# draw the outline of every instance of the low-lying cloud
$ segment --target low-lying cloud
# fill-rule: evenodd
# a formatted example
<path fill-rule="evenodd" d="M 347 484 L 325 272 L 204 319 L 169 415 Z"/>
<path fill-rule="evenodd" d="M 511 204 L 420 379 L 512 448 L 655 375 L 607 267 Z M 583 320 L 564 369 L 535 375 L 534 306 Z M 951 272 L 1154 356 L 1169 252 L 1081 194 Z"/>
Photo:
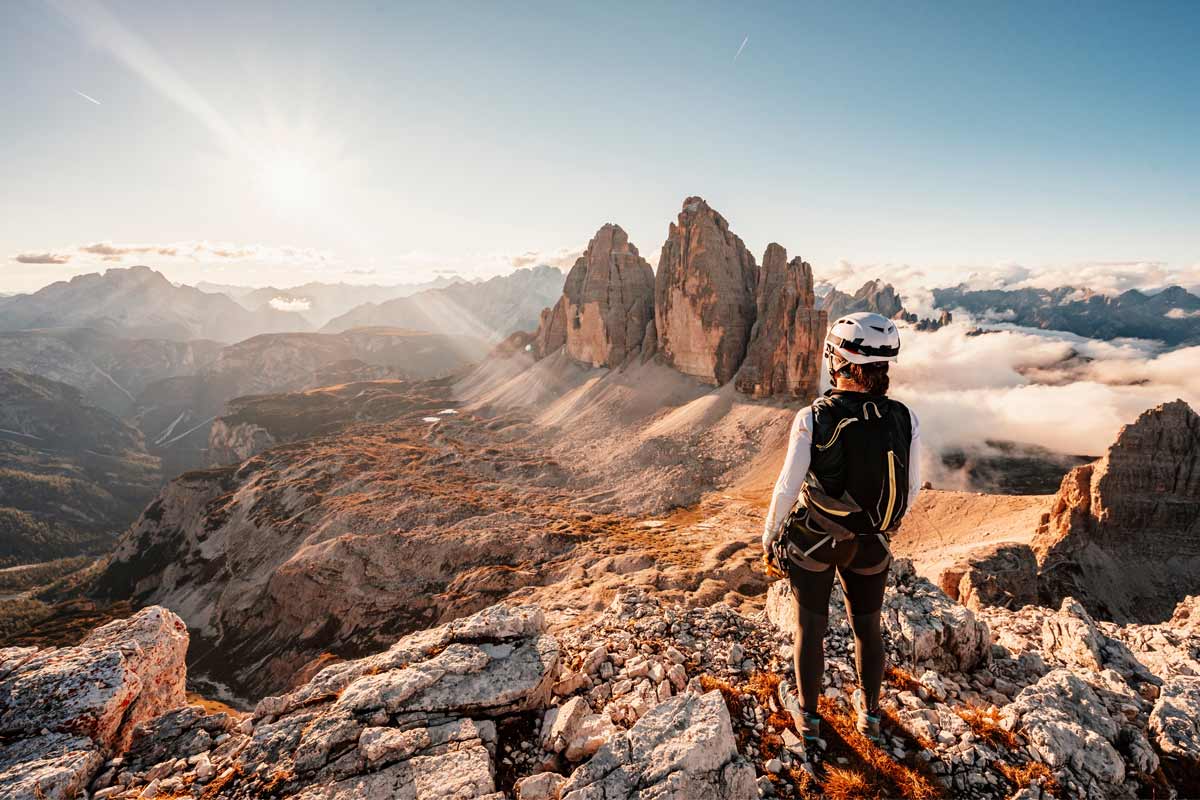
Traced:
<path fill-rule="evenodd" d="M 59 265 L 68 263 L 71 259 L 70 254 L 59 254 L 47 252 L 40 253 L 20 253 L 13 256 L 13 260 L 19 263 L 26 264 L 34 264 Z"/>
<path fill-rule="evenodd" d="M 280 296 L 271 299 L 268 304 L 274 310 L 288 312 L 306 312 L 311 310 L 312 305 L 311 300 L 304 298 L 297 298 Z"/>
<path fill-rule="evenodd" d="M 1011 327 L 982 335 L 967 335 L 976 321 L 963 319 L 937 332 L 921 333 L 906 327 L 902 332 L 903 350 L 893 371 L 892 394 L 913 408 L 921 420 L 922 439 L 926 446 L 923 469 L 938 486 L 965 488 L 965 477 L 950 474 L 942 465 L 939 455 L 951 449 L 979 453 L 987 450 L 986 440 L 1010 441 L 1036 445 L 1065 454 L 1098 456 L 1104 453 L 1123 425 L 1132 422 L 1143 410 L 1179 398 L 1200 409 L 1200 346 L 1166 352 L 1158 343 L 1141 340 L 1100 341 L 1058 332 Z"/>

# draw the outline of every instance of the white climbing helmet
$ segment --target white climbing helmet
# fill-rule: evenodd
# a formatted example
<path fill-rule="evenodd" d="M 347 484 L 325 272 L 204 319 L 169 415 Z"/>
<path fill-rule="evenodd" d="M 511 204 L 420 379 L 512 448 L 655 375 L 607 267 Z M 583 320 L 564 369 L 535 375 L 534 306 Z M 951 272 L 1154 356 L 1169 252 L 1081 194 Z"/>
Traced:
<path fill-rule="evenodd" d="M 896 361 L 900 348 L 900 342 L 898 330 L 894 322 L 879 314 L 868 312 L 856 312 L 839 317 L 830 328 L 825 340 L 824 353 L 831 378 L 848 364 L 861 364 Z"/>

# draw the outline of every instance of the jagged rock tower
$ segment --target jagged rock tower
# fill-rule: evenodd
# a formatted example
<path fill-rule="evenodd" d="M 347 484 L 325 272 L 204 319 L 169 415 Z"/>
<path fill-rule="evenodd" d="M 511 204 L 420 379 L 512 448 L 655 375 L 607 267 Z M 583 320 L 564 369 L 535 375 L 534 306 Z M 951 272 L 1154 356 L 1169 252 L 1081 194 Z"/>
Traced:
<path fill-rule="evenodd" d="M 1040 566 L 1039 585 L 1043 603 L 1057 605 L 1065 596 L 1075 596 L 1093 614 L 1119 622 L 1156 622 L 1169 618 L 1176 602 L 1195 591 L 1195 574 L 1200 565 L 1200 416 L 1182 399 L 1146 411 L 1132 424 L 1124 426 L 1106 455 L 1098 461 L 1074 468 L 1064 479 L 1051 511 L 1031 544 Z"/>
<path fill-rule="evenodd" d="M 669 364 L 684 373 L 716 385 L 724 384 L 733 378 L 745 355 L 756 316 L 757 264 L 741 239 L 730 231 L 727 221 L 699 197 L 688 197 L 676 223 L 670 225 L 668 237 L 662 248 L 655 285 L 655 317 L 658 350 Z"/>
<path fill-rule="evenodd" d="M 827 313 L 816 309 L 811 266 L 798 257 L 788 262 L 785 249 L 774 243 L 767 248 L 762 273 L 741 239 L 730 231 L 727 221 L 699 197 L 689 197 L 667 235 L 656 275 L 619 226 L 607 223 L 597 232 L 566 278 L 562 298 L 551 308 L 544 310 L 530 349 L 537 360 L 563 349 L 572 360 L 594 367 L 619 367 L 639 350 L 643 360 L 657 352 L 666 363 L 685 374 L 716 386 L 735 379 L 737 389 L 756 398 L 777 395 L 810 398 L 818 392 L 822 342 L 827 324 Z"/>
<path fill-rule="evenodd" d="M 616 367 L 621 365 L 631 353 L 639 349 L 654 312 L 654 273 L 620 226 L 610 223 L 601 227 L 589 243 L 587 250 L 575 263 L 566 278 L 562 297 L 543 319 L 546 332 L 543 355 L 565 345 L 567 354 L 576 361 L 595 367 Z"/>
<path fill-rule="evenodd" d="M 745 359 L 737 374 L 735 384 L 739 391 L 758 397 L 785 395 L 807 398 L 814 396 L 819 388 L 822 343 L 827 326 L 827 312 L 815 309 L 812 267 L 798 257 L 788 261 L 786 249 L 772 242 L 766 249 L 757 287 L 756 317 Z"/>

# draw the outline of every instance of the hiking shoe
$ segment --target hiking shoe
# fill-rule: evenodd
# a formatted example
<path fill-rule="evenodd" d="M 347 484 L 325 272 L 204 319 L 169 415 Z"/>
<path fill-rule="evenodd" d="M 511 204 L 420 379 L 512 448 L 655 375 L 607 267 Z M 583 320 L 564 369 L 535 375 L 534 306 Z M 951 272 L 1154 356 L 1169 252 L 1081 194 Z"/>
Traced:
<path fill-rule="evenodd" d="M 864 695 L 861 689 L 856 689 L 852 696 L 852 704 L 856 713 L 856 728 L 861 734 L 874 743 L 879 744 L 883 741 L 881 730 L 881 720 L 877 709 L 872 713 L 868 712 Z"/>
<path fill-rule="evenodd" d="M 821 719 L 819 715 L 807 713 L 801 708 L 796 695 L 786 681 L 780 681 L 778 689 L 779 700 L 783 708 L 791 715 L 795 728 L 803 738 L 806 746 L 811 747 L 820 741 L 820 727 Z"/>

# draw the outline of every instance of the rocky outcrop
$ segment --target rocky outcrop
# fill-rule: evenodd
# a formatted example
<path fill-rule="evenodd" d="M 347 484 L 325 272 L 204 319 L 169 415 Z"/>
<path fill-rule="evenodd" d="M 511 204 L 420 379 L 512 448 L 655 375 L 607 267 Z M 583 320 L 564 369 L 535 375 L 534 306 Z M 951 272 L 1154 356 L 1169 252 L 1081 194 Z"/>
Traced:
<path fill-rule="evenodd" d="M 1031 548 L 1027 545 L 1004 543 L 978 550 L 959 563 L 944 570 L 939 577 L 939 585 L 950 598 L 975 611 L 985 606 L 999 606 L 1017 609 L 1037 602 L 1037 564 Z"/>
<path fill-rule="evenodd" d="M 654 274 L 649 264 L 641 257 L 623 229 L 611 223 L 601 227 L 589 243 L 587 250 L 575 263 L 567 276 L 559 303 L 565 323 L 565 342 L 568 355 L 575 360 L 593 367 L 618 367 L 634 352 L 640 348 L 647 324 L 654 316 Z"/>
<path fill-rule="evenodd" d="M 659 259 L 655 284 L 655 318 L 658 354 L 679 371 L 715 385 L 723 384 L 733 378 L 745 355 L 756 316 L 757 265 L 740 238 L 732 233 L 726 220 L 698 196 L 685 199 L 677 224 L 671 224 Z"/>
<path fill-rule="evenodd" d="M 128 618 L 98 628 L 74 648 L 9 648 L 0 650 L 0 735 L 6 744 L 0 749 L 0 798 L 28 797 L 71 798 L 85 785 L 104 758 L 123 751 L 129 745 L 136 725 L 184 703 L 185 655 L 189 638 L 182 620 L 164 608 L 149 607 Z"/>
<path fill-rule="evenodd" d="M 1181 399 L 1144 412 L 1134 423 L 1124 426 L 1106 455 L 1096 462 L 1075 468 L 1064 478 L 1048 518 L 1039 529 L 1032 545 L 1039 561 L 1039 589 L 1044 603 L 1056 605 L 1067 595 L 1078 598 L 1095 616 L 1125 622 L 1135 620 L 1150 622 L 1168 619 L 1178 602 L 1195 589 L 1200 570 L 1200 417 Z"/>
<path fill-rule="evenodd" d="M 532 343 L 532 353 L 536 359 L 541 359 L 561 349 L 566 345 L 567 337 L 566 306 L 562 297 L 551 307 L 543 309 L 540 314 L 540 321 Z"/>
<path fill-rule="evenodd" d="M 528 721 L 544 715 L 556 731 L 576 726 L 564 721 L 598 717 L 583 694 L 562 698 L 583 686 L 563 687 L 571 674 L 596 674 L 597 684 L 620 696 L 619 683 L 599 677 L 622 654 L 618 648 L 584 666 L 598 673 L 563 671 L 564 650 L 557 638 L 546 633 L 544 616 L 537 606 L 498 606 L 400 639 L 382 653 L 325 667 L 295 691 L 261 700 L 252 714 L 213 712 L 182 704 L 182 695 L 157 698 L 172 707 L 143 720 L 149 706 L 136 706 L 125 722 L 133 731 L 132 740 L 106 748 L 79 734 L 44 731 L 0 748 L 0 798 L 44 797 L 65 800 L 86 795 L 103 800 L 173 797 L 261 799 L 349 800 L 366 797 L 407 797 L 416 800 L 502 800 L 514 790 L 520 798 L 712 798 L 716 800 L 747 800 L 758 797 L 754 765 L 739 752 L 727 703 L 720 692 L 686 688 L 676 675 L 664 680 L 677 688 L 618 726 L 604 712 L 605 727 L 594 732 L 595 746 L 564 761 L 556 750 L 527 737 Z M 133 664 L 158 662 L 152 651 L 171 638 L 165 631 L 145 630 L 126 654 Z M 631 595 L 614 604 L 609 618 L 635 620 L 628 610 L 657 610 L 644 595 Z M 630 658 L 624 665 L 624 675 L 651 674 L 658 669 L 656 660 Z M 59 673 L 44 684 L 65 691 L 72 677 Z M 68 712 L 87 712 L 76 703 Z"/>
<path fill-rule="evenodd" d="M 734 382 L 740 391 L 755 397 L 779 395 L 810 399 L 819 390 L 822 346 L 828 319 L 825 312 L 814 308 L 812 267 L 798 257 L 787 262 L 786 249 L 772 242 L 765 252 L 756 292 L 756 316 L 745 358 Z"/>
<path fill-rule="evenodd" d="M 820 307 L 826 311 L 830 320 L 836 320 L 845 314 L 861 312 L 873 312 L 892 319 L 903 310 L 901 299 L 892 285 L 877 279 L 867 282 L 852 295 L 833 288 L 823 299 Z"/>
<path fill-rule="evenodd" d="M 678 800 L 703 797 L 726 800 L 751 800 L 758 797 L 754 768 L 739 756 L 726 704 L 719 691 L 712 691 L 702 695 L 689 694 L 673 698 L 654 707 L 627 732 L 613 737 L 561 787 L 561 800 L 634 800 L 647 797 Z"/>

